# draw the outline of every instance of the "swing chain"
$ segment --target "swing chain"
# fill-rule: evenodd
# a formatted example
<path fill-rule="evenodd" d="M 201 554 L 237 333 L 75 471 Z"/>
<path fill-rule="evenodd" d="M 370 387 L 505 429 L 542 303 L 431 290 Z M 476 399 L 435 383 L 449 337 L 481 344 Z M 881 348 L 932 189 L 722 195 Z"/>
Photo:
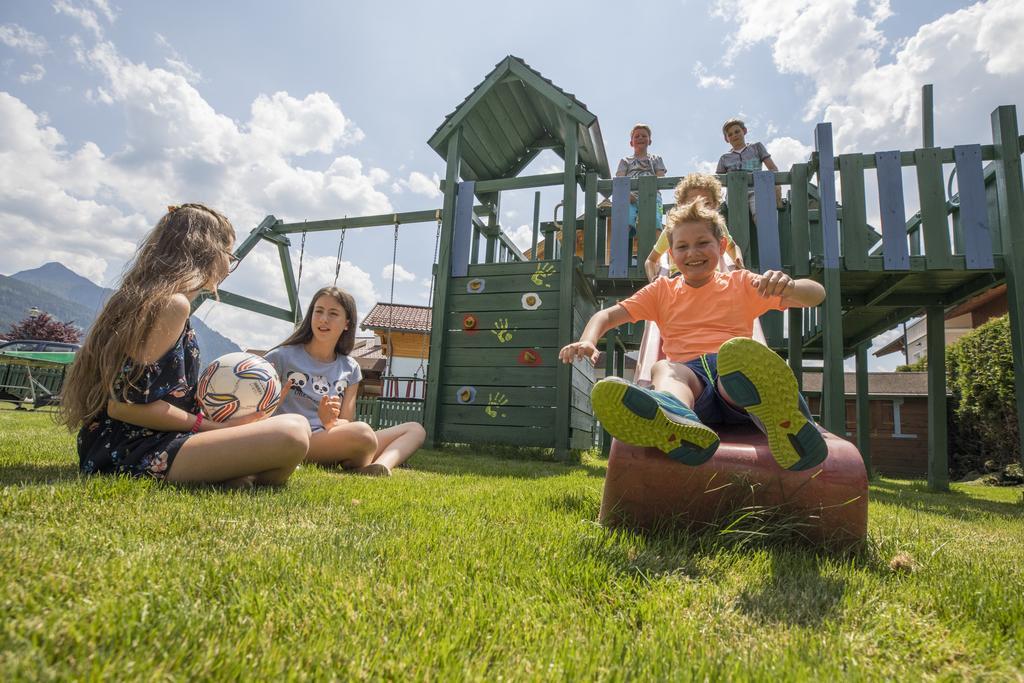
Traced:
<path fill-rule="evenodd" d="M 346 229 L 342 228 L 340 235 L 336 259 L 336 267 L 333 285 L 336 287 L 340 271 L 341 261 L 344 249 L 344 245 L 346 233 Z M 344 218 L 347 219 L 347 214 Z"/>
<path fill-rule="evenodd" d="M 301 283 L 303 268 L 304 254 L 307 232 L 304 230 L 302 234 L 300 250 L 300 256 L 297 280 L 296 283 L 296 299 L 298 300 Z"/>

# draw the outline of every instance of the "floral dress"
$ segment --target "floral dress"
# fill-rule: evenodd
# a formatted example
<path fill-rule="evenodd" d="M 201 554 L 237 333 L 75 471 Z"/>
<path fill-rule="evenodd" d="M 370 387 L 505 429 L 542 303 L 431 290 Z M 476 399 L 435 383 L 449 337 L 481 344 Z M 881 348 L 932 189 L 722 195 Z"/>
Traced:
<path fill-rule="evenodd" d="M 86 474 L 101 473 L 113 473 L 164 478 L 180 448 L 192 434 L 188 433 L 157 431 L 112 419 L 107 413 L 105 408 L 82 427 L 78 435 L 77 442 L 81 471 Z M 126 403 L 142 404 L 162 400 L 189 412 L 198 412 L 195 394 L 200 367 L 199 348 L 190 323 L 186 321 L 182 334 L 171 349 L 155 362 L 146 365 L 140 379 L 132 386 L 128 386 L 128 380 L 136 368 L 135 361 L 127 360 L 113 385 L 113 395 Z"/>

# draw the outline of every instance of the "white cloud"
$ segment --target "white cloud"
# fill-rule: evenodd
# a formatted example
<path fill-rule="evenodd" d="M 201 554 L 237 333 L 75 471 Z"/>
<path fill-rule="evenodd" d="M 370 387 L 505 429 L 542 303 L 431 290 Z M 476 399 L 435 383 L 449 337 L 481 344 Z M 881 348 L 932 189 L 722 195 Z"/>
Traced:
<path fill-rule="evenodd" d="M 776 137 L 764 143 L 771 155 L 772 159 L 779 169 L 783 171 L 788 171 L 794 163 L 805 162 L 809 160 L 813 147 L 791 137 Z"/>
<path fill-rule="evenodd" d="M 695 65 L 693 71 L 693 75 L 697 77 L 698 87 L 702 88 L 731 89 L 734 84 L 734 78 L 732 75 L 724 77 L 708 74 L 707 70 L 703 63 L 699 61 Z"/>
<path fill-rule="evenodd" d="M 170 43 L 166 37 L 159 33 L 155 33 L 155 42 L 168 53 L 165 63 L 169 70 L 185 78 L 189 83 L 196 84 L 202 82 L 202 76 Z"/>
<path fill-rule="evenodd" d="M 883 53 L 890 47 L 878 25 L 892 14 L 887 0 L 875 0 L 866 6 L 851 0 L 717 0 L 714 13 L 738 26 L 726 39 L 730 56 L 759 42 L 768 42 L 778 72 L 806 77 L 814 88 L 804 112 L 805 120 L 819 119 L 833 122 L 837 151 L 869 151 L 896 147 L 907 149 L 919 145 L 920 87 L 927 82 L 935 84 L 937 141 L 942 145 L 990 140 L 989 113 L 997 105 L 1012 100 L 1012 93 L 1024 92 L 1024 64 L 1018 56 L 1019 36 L 1024 35 L 1024 4 L 1017 0 L 987 0 L 939 17 L 893 48 L 890 59 L 883 61 Z"/>
<path fill-rule="evenodd" d="M 415 274 L 408 271 L 400 264 L 386 264 L 381 271 L 381 277 L 389 282 L 392 277 L 392 268 L 394 271 L 394 281 L 400 283 L 414 281 L 416 278 Z"/>
<path fill-rule="evenodd" d="M 504 230 L 514 244 L 522 251 L 529 249 L 532 244 L 532 225 L 528 224 L 523 224 L 510 231 Z"/>
<path fill-rule="evenodd" d="M 45 54 L 49 48 L 45 38 L 13 23 L 0 24 L 0 42 L 12 48 L 24 51 L 30 54 L 39 55 Z"/>
<path fill-rule="evenodd" d="M 46 71 L 44 67 L 40 64 L 34 64 L 30 69 L 30 70 L 22 74 L 18 78 L 19 82 L 25 84 L 38 82 L 44 78 Z"/>
<path fill-rule="evenodd" d="M 436 172 L 430 176 L 418 171 L 412 171 L 409 175 L 407 179 L 399 178 L 391 185 L 391 191 L 396 194 L 402 194 L 406 190 L 430 198 L 442 197 L 442 193 L 439 188 L 440 182 L 440 178 Z"/>
<path fill-rule="evenodd" d="M 91 0 L 92 3 L 100 12 L 106 18 L 109 23 L 113 23 L 116 18 L 116 14 L 107 0 Z"/>
<path fill-rule="evenodd" d="M 20 236 L 0 253 L 0 272 L 13 272 L 56 259 L 100 284 L 111 285 L 144 233 L 153 226 L 167 204 L 200 200 L 227 213 L 240 238 L 270 212 L 286 221 L 391 212 L 391 203 L 379 187 L 391 177 L 383 169 L 364 170 L 361 160 L 338 151 L 362 138 L 362 132 L 344 115 L 340 107 L 322 92 L 296 98 L 284 92 L 255 96 L 250 121 L 237 122 L 215 110 L 183 74 L 128 60 L 109 41 L 87 46 L 80 37 L 68 41 L 78 61 L 99 79 L 89 88 L 91 102 L 109 109 L 123 137 L 111 151 L 89 141 L 70 149 L 62 133 L 15 96 L 0 91 L 0 165 L 0 223 L 5 233 Z M 284 307 L 284 292 L 276 251 L 264 266 L 278 270 L 250 281 L 236 273 L 227 289 Z M 303 297 L 334 280 L 334 256 L 311 260 L 307 253 L 302 291 Z M 365 311 L 377 298 L 369 274 L 343 263 L 341 284 L 352 291 Z M 266 333 L 261 319 L 238 313 L 238 326 L 220 330 L 243 344 Z M 328 161 L 302 166 L 292 160 L 312 152 L 327 154 Z M 234 323 L 228 313 L 208 313 L 215 325 Z M 251 269 L 250 256 L 239 270 Z"/>
<path fill-rule="evenodd" d="M 86 8 L 72 4 L 69 0 L 56 0 L 53 4 L 53 8 L 57 14 L 63 14 L 72 18 L 79 22 L 83 27 L 91 31 L 97 39 L 102 38 L 103 31 L 95 12 Z"/>

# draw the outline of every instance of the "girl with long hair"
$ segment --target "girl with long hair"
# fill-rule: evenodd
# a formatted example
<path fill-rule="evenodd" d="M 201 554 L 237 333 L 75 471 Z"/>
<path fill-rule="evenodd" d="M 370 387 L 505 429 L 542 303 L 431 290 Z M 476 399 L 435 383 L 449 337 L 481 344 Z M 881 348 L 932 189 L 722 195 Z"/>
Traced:
<path fill-rule="evenodd" d="M 198 345 L 189 321 L 192 301 L 204 290 L 213 292 L 238 261 L 233 255 L 234 229 L 223 215 L 199 203 L 171 207 L 145 238 L 119 284 L 92 327 L 71 368 L 63 390 L 60 419 L 71 431 L 78 430 L 77 447 L 83 473 L 115 473 L 152 477 L 178 483 L 217 483 L 230 485 L 283 484 L 304 457 L 309 444 L 309 425 L 294 415 L 267 416 L 259 413 L 219 423 L 205 419 L 196 402 L 196 384 L 201 367 Z"/>
<path fill-rule="evenodd" d="M 264 357 L 274 365 L 282 379 L 290 381 L 291 389 L 281 402 L 280 412 L 301 415 L 308 420 L 312 430 L 306 461 L 323 465 L 336 465 L 368 475 L 388 476 L 393 468 L 405 462 L 423 443 L 426 432 L 419 423 L 410 422 L 374 432 L 368 424 L 354 420 L 358 385 L 362 378 L 358 363 L 349 355 L 354 347 L 357 316 L 355 300 L 350 294 L 335 287 L 324 287 L 315 293 L 303 320 L 293 334 Z"/>

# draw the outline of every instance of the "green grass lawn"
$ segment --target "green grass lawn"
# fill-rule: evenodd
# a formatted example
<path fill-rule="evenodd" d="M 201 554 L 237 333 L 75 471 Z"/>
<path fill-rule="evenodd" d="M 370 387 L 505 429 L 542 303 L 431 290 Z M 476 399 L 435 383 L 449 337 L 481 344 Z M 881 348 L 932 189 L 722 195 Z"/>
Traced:
<path fill-rule="evenodd" d="M 0 679 L 267 679 L 614 680 L 949 679 L 1021 680 L 1024 676 L 1024 516 L 1020 490 L 955 485 L 950 494 L 931 494 L 920 483 L 885 479 L 872 484 L 868 546 L 859 554 L 831 555 L 790 544 L 709 533 L 698 537 L 611 532 L 596 524 L 605 464 L 597 457 L 572 465 L 424 451 L 390 479 L 362 478 L 305 466 L 284 489 L 246 492 L 175 488 L 144 481 L 105 477 L 79 478 L 72 439 L 55 426 L 50 415 L 0 411 Z M 901 553 L 910 570 L 889 567 Z"/>

